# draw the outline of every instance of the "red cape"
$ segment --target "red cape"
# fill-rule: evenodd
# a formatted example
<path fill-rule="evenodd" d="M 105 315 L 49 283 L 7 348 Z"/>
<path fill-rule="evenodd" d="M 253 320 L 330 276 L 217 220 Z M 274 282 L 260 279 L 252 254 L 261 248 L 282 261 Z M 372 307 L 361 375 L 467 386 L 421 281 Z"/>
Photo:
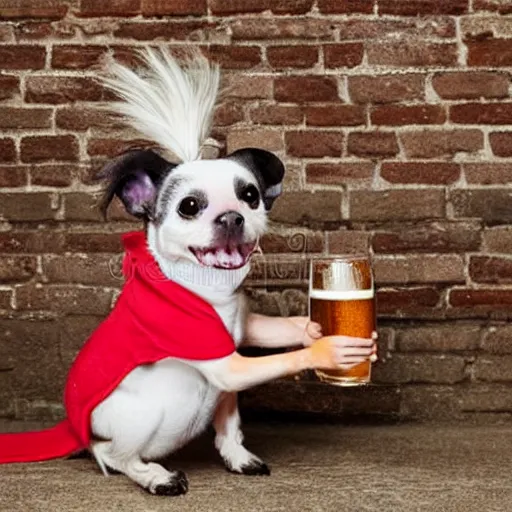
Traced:
<path fill-rule="evenodd" d="M 123 264 L 125 284 L 113 310 L 86 342 L 76 358 L 68 374 L 64 396 L 67 419 L 50 429 L 44 431 L 13 434 L 0 434 L 0 463 L 40 461 L 65 456 L 88 447 L 90 443 L 90 416 L 95 407 L 103 401 L 119 384 L 128 373 L 138 366 L 153 363 L 168 357 L 196 360 L 207 360 L 228 356 L 236 350 L 233 339 L 212 306 L 198 296 L 164 276 L 148 250 L 145 234 L 141 232 L 133 232 L 122 236 L 126 252 Z"/>

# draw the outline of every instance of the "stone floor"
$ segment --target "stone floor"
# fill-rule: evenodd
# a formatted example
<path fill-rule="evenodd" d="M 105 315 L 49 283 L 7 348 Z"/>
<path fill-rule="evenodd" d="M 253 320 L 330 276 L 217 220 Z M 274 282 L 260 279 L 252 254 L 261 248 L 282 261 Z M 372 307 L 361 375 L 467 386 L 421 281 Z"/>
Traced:
<path fill-rule="evenodd" d="M 11 512 L 115 512 L 199 511 L 204 512 L 314 511 L 445 512 L 512 512 L 512 424 L 488 426 L 482 425 L 346 425 L 274 422 L 269 424 L 251 423 L 245 429 L 248 446 L 268 462 L 272 469 L 271 477 L 253 477 L 233 475 L 225 471 L 211 445 L 211 435 L 206 435 L 174 457 L 173 465 L 186 471 L 190 486 L 188 495 L 176 498 L 150 496 L 122 475 L 104 478 L 90 459 L 63 460 L 34 464 L 0 466 L 0 511 Z"/>

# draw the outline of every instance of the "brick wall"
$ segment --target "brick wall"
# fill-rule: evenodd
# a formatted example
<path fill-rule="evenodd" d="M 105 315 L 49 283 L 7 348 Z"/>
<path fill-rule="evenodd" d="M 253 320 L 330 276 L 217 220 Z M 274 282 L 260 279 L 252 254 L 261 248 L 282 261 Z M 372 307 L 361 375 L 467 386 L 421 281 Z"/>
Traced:
<path fill-rule="evenodd" d="M 400 386 L 400 413 L 405 417 L 507 416 L 512 410 L 512 327 L 506 324 L 512 313 L 512 104 L 510 100 L 510 74 L 512 67 L 512 3 L 508 0 L 115 0 L 0 0 L 0 416 L 23 418 L 59 416 L 61 391 L 66 370 L 85 337 L 110 310 L 120 283 L 115 270 L 121 232 L 137 227 L 117 207 L 108 223 L 102 222 L 95 208 L 97 187 L 90 178 L 107 158 L 136 143 L 139 135 L 110 120 L 97 107 L 106 95 L 94 78 L 107 53 L 130 62 L 133 48 L 151 44 L 180 46 L 193 42 L 222 63 L 228 92 L 216 116 L 215 135 L 228 151 L 250 144 L 278 152 L 288 165 L 286 192 L 274 209 L 272 231 L 264 240 L 265 260 L 258 262 L 248 285 L 254 308 L 273 314 L 306 313 L 304 257 L 308 253 L 338 253 L 372 249 L 378 285 L 382 360 L 375 369 L 375 381 Z"/>

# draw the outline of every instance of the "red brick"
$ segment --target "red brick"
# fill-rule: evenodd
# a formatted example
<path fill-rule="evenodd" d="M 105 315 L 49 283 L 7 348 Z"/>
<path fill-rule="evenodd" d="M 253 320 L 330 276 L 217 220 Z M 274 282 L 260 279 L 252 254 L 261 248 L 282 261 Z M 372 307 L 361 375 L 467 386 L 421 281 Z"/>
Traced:
<path fill-rule="evenodd" d="M 104 92 L 102 86 L 92 78 L 64 76 L 35 76 L 26 78 L 26 88 L 25 101 L 29 103 L 45 103 L 56 104 L 67 103 L 77 101 L 99 101 L 103 99 Z"/>
<path fill-rule="evenodd" d="M 374 168 L 374 164 L 370 162 L 353 162 L 327 163 L 311 163 L 306 165 L 306 183 L 334 185 L 370 183 L 373 177 Z"/>
<path fill-rule="evenodd" d="M 478 348 L 479 342 L 481 335 L 481 329 L 479 325 L 471 325 L 455 323 L 447 325 L 437 325 L 435 324 L 402 329 L 397 333 L 397 345 L 400 352 L 429 352 L 431 351 L 444 352 L 474 350 Z"/>
<path fill-rule="evenodd" d="M 493 326 L 489 328 L 482 339 L 481 348 L 485 351 L 494 354 L 512 354 L 512 326 L 508 325 L 504 326 Z"/>
<path fill-rule="evenodd" d="M 479 381 L 502 382 L 508 382 L 512 381 L 512 358 L 506 355 L 492 356 L 484 356 L 480 355 L 472 366 L 474 378 Z"/>
<path fill-rule="evenodd" d="M 53 47 L 51 65 L 55 69 L 85 69 L 98 67 L 101 62 L 101 60 L 106 54 L 108 48 L 104 46 L 88 45 L 54 45 Z"/>
<path fill-rule="evenodd" d="M 437 222 L 430 224 L 414 226 L 397 227 L 396 231 L 376 232 L 372 238 L 372 246 L 375 253 L 382 253 L 393 254 L 410 252 L 415 253 L 461 253 L 471 251 L 479 251 L 481 247 L 481 230 L 479 224 L 466 222 L 442 223 Z"/>
<path fill-rule="evenodd" d="M 344 137 L 343 133 L 339 132 L 332 132 L 308 130 L 309 131 L 301 131 L 285 132 L 285 139 L 286 151 L 288 155 L 296 157 L 326 157 L 324 156 L 340 157 L 342 149 Z"/>
<path fill-rule="evenodd" d="M 214 126 L 230 126 L 242 121 L 245 119 L 244 106 L 241 102 L 237 101 L 226 101 L 216 107 L 214 118 Z"/>
<path fill-rule="evenodd" d="M 352 76 L 348 77 L 348 87 L 350 96 L 353 102 L 358 103 L 390 103 L 406 101 L 421 100 L 425 100 L 425 76 L 420 74 L 406 74 L 402 75 L 359 76 Z"/>
<path fill-rule="evenodd" d="M 297 103 L 312 102 L 339 101 L 337 81 L 333 77 L 311 76 L 295 76 L 291 77 L 279 77 L 275 79 L 274 86 L 274 98 L 278 101 Z"/>
<path fill-rule="evenodd" d="M 479 130 L 452 130 L 448 131 L 432 130 L 420 130 L 422 131 L 400 132 L 400 138 L 405 151 L 405 155 L 409 158 L 436 158 L 448 156 L 452 157 L 459 153 L 476 153 L 483 148 L 483 133 Z"/>
<path fill-rule="evenodd" d="M 501 157 L 508 157 L 512 156 L 512 132 L 494 132 L 489 134 L 489 138 L 492 150 L 495 155 Z"/>
<path fill-rule="evenodd" d="M 334 68 L 345 67 L 352 68 L 361 64 L 362 62 L 364 51 L 363 43 L 339 43 L 337 44 L 323 45 L 325 66 L 328 68 Z"/>
<path fill-rule="evenodd" d="M 412 106 L 396 105 L 388 105 L 384 106 L 376 107 L 371 110 L 371 122 L 376 125 L 388 125 L 392 126 L 422 124 L 443 124 L 446 119 L 445 109 L 441 106 L 435 105 L 416 105 Z"/>
<path fill-rule="evenodd" d="M 223 69 L 251 69 L 257 66 L 261 63 L 261 49 L 256 46 L 244 46 L 222 45 L 211 45 L 208 49 L 208 54 L 209 58 L 216 62 L 218 62 Z"/>
<path fill-rule="evenodd" d="M 9 188 L 22 187 L 27 185 L 27 169 L 25 166 L 13 165 L 0 165 L 0 188 Z"/>
<path fill-rule="evenodd" d="M 370 42 L 367 46 L 367 50 L 368 64 L 373 65 L 400 66 L 455 66 L 457 63 L 457 47 L 455 44 L 439 43 L 430 43 L 423 41 L 403 41 L 399 42 Z"/>
<path fill-rule="evenodd" d="M 497 67 L 512 66 L 512 39 L 489 39 L 487 40 L 467 41 L 466 44 L 468 51 L 468 65 L 471 66 Z"/>
<path fill-rule="evenodd" d="M 19 93 L 20 82 L 18 77 L 11 76 L 7 75 L 0 75 L 0 100 L 9 99 L 13 98 L 15 96 Z"/>
<path fill-rule="evenodd" d="M 423 354 L 419 355 L 403 354 L 395 354 L 384 363 L 375 367 L 375 371 L 372 370 L 372 381 L 383 383 L 436 383 L 453 384 L 465 380 L 466 376 L 465 372 L 466 362 L 464 357 L 455 355 L 445 355 Z"/>
<path fill-rule="evenodd" d="M 491 72 L 449 72 L 445 73 L 439 73 L 434 76 L 432 80 L 433 88 L 440 97 L 446 99 L 467 99 L 490 98 L 503 98 L 508 97 L 509 78 L 505 73 Z"/>
<path fill-rule="evenodd" d="M 52 125 L 52 110 L 43 108 L 27 108 L 5 107 L 0 107 L 0 128 L 7 129 L 25 129 L 50 128 Z"/>
<path fill-rule="evenodd" d="M 394 133 L 382 132 L 351 132 L 348 137 L 348 141 L 347 150 L 348 154 L 364 157 L 384 157 L 395 156 L 399 151 L 396 135 Z"/>
<path fill-rule="evenodd" d="M 16 159 L 16 149 L 15 144 L 13 139 L 9 138 L 0 138 L 0 163 L 5 163 L 14 162 Z"/>
<path fill-rule="evenodd" d="M 453 15 L 460 15 L 468 12 L 468 0 L 409 0 L 404 2 L 393 0 L 378 0 L 379 14 L 389 14 L 407 16 L 412 16 L 433 14 L 438 15 L 444 14 Z"/>
<path fill-rule="evenodd" d="M 55 212 L 52 203 L 52 196 L 48 193 L 35 193 L 3 193 L 0 205 L 0 217 L 10 221 L 36 221 L 53 220 L 55 216 Z"/>
<path fill-rule="evenodd" d="M 291 225 L 300 225 L 316 229 L 321 229 L 329 226 L 333 224 L 337 226 L 341 220 L 341 207 L 342 195 L 340 191 L 323 190 L 315 192 L 306 191 L 286 192 L 276 202 L 271 212 L 270 216 L 273 221 Z"/>
<path fill-rule="evenodd" d="M 38 21 L 25 21 L 16 24 L 15 30 L 16 40 L 45 40 L 49 38 L 58 39 L 69 39 L 75 36 L 77 31 L 77 27 L 68 23 L 65 21 L 60 22 Z"/>
<path fill-rule="evenodd" d="M 362 13 L 369 14 L 373 13 L 374 5 L 374 0 L 318 0 L 318 7 L 321 13 L 326 14 L 343 14 Z"/>
<path fill-rule="evenodd" d="M 512 259 L 501 257 L 477 256 L 470 256 L 469 273 L 472 280 L 477 283 L 500 284 L 508 284 L 512 283 Z"/>
<path fill-rule="evenodd" d="M 450 108 L 450 118 L 452 122 L 460 124 L 512 124 L 512 103 L 494 103 L 490 104 L 470 103 L 469 104 L 453 105 Z"/>
<path fill-rule="evenodd" d="M 17 310 L 26 311 L 32 311 L 47 310 L 61 313 L 76 314 L 89 314 L 104 315 L 108 313 L 111 308 L 112 292 L 100 287 L 80 287 L 66 285 L 46 286 L 37 287 L 32 285 L 24 285 L 16 288 L 15 298 Z"/>
<path fill-rule="evenodd" d="M 3 24 L 5 25 L 0 25 L 0 42 L 12 42 L 15 40 L 14 37 L 14 27 L 9 25 Z"/>
<path fill-rule="evenodd" d="M 324 19 L 297 17 L 292 18 L 266 18 L 263 24 L 261 18 L 241 18 L 232 20 L 229 26 L 231 30 L 233 40 L 281 40 L 296 39 L 301 41 L 309 39 L 324 39 L 333 40 L 335 27 L 332 21 L 328 19 Z"/>
<path fill-rule="evenodd" d="M 493 288 L 491 289 L 478 289 L 469 288 L 465 289 L 454 289 L 449 292 L 449 301 L 450 305 L 458 307 L 469 307 L 474 308 L 480 306 L 505 306 L 509 307 L 512 306 L 512 290 L 506 288 L 502 289 Z"/>
<path fill-rule="evenodd" d="M 255 13 L 270 10 L 276 14 L 304 14 L 310 11 L 314 2 L 311 0 L 210 0 L 209 5 L 212 13 L 220 15 L 232 14 Z"/>
<path fill-rule="evenodd" d="M 310 106 L 305 107 L 306 120 L 306 124 L 312 126 L 351 126 L 364 125 L 366 121 L 365 109 L 358 105 L 342 105 L 336 103 Z"/>
<path fill-rule="evenodd" d="M 377 311 L 380 316 L 391 314 L 401 316 L 408 313 L 414 314 L 415 310 L 426 308 L 430 309 L 434 308 L 438 305 L 441 298 L 440 292 L 435 287 L 408 287 L 406 288 L 379 289 L 377 293 Z"/>
<path fill-rule="evenodd" d="M 512 14 L 512 4 L 510 4 L 509 0 L 474 0 L 473 4 L 473 8 L 475 11 L 482 10 L 492 11 L 497 12 L 501 14 Z"/>
<path fill-rule="evenodd" d="M 46 164 L 42 165 L 35 165 L 30 168 L 30 181 L 32 185 L 54 187 L 67 187 L 71 185 L 73 180 L 73 176 L 78 174 L 78 166 L 71 166 L 68 164 Z"/>
<path fill-rule="evenodd" d="M 443 162 L 383 162 L 381 169 L 381 177 L 391 183 L 402 183 L 409 184 L 414 183 L 436 185 L 445 185 L 453 183 L 459 179 L 460 175 L 460 164 Z"/>
<path fill-rule="evenodd" d="M 103 0 L 80 0 L 80 9 L 76 16 L 91 17 L 116 16 L 134 16 L 140 13 L 141 8 L 140 6 L 141 0 L 116 0 L 116 2 L 106 2 Z"/>
<path fill-rule="evenodd" d="M 490 185 L 495 184 L 508 184 L 512 183 L 512 167 L 507 163 L 483 163 L 471 163 L 463 164 L 463 168 L 467 183 L 474 184 Z"/>
<path fill-rule="evenodd" d="M 354 17 L 346 20 L 336 22 L 336 26 L 339 31 L 339 36 L 340 40 L 364 40 L 377 39 L 381 40 L 385 39 L 392 40 L 399 33 L 402 38 L 406 37 L 419 39 L 435 37 L 440 38 L 453 38 L 455 35 L 455 24 L 453 19 L 446 17 L 424 18 L 381 18 L 377 19 L 359 18 Z"/>
<path fill-rule="evenodd" d="M 411 255 L 399 256 L 395 255 L 383 257 L 377 255 L 373 260 L 373 264 L 376 282 L 378 286 L 393 284 L 413 284 L 446 282 L 451 283 L 465 283 L 464 266 L 464 261 L 462 257 L 458 255 L 427 255 Z"/>
<path fill-rule="evenodd" d="M 143 16 L 162 16 L 169 15 L 173 16 L 194 15 L 207 15 L 207 4 L 206 0 L 142 0 L 142 5 L 141 7 Z"/>
<path fill-rule="evenodd" d="M 112 116 L 106 111 L 101 109 L 81 106 L 73 106 L 69 107 L 65 106 L 56 110 L 56 126 L 62 129 L 76 131 L 84 131 L 90 128 L 109 129 L 120 129 L 126 126 L 122 121 Z"/>
<path fill-rule="evenodd" d="M 151 145 L 148 141 L 141 139 L 124 140 L 116 139 L 92 138 L 88 140 L 87 149 L 88 154 L 92 156 L 114 157 L 115 156 L 130 149 L 141 148 Z"/>
<path fill-rule="evenodd" d="M 63 18 L 66 14 L 69 6 L 60 0 L 3 0 L 0 9 L 0 19 L 42 18 L 57 19 Z"/>
<path fill-rule="evenodd" d="M 45 66 L 46 50 L 43 46 L 25 45 L 2 45 L 0 48 L 0 60 L 3 69 L 23 70 L 24 69 L 41 69 Z"/>
<path fill-rule="evenodd" d="M 79 192 L 62 193 L 62 197 L 64 201 L 65 219 L 73 221 L 96 222 L 104 221 L 99 209 L 99 199 L 98 195 Z M 134 218 L 128 215 L 118 200 L 115 200 L 110 207 L 108 216 L 109 220 L 113 220 L 134 221 Z"/>
<path fill-rule="evenodd" d="M 1 291 L 0 289 L 0 309 L 10 309 L 11 307 L 11 303 L 12 291 L 10 290 L 6 290 L 2 289 Z"/>
<path fill-rule="evenodd" d="M 95 252 L 104 253 L 119 253 L 122 251 L 121 236 L 119 233 L 86 233 L 88 232 L 72 233 L 67 232 L 64 234 L 63 247 L 64 251 L 87 253 Z M 1 237 L 0 240 L 0 248 L 1 244 Z"/>
<path fill-rule="evenodd" d="M 123 277 L 119 267 L 122 259 L 122 254 L 67 254 L 63 255 L 46 255 L 42 257 L 42 268 L 44 277 L 46 281 L 55 284 L 75 283 L 86 285 L 97 285 L 119 287 L 123 284 Z"/>
<path fill-rule="evenodd" d="M 17 254 L 23 253 L 34 254 L 46 253 L 50 252 L 55 253 L 62 252 L 63 233 L 54 232 L 47 229 L 43 231 L 39 230 L 35 231 L 11 232 L 13 231 L 0 233 L 0 253 Z M 11 206 L 22 205 L 22 200 L 17 200 L 14 198 Z M 41 197 L 48 197 L 48 194 L 41 194 Z M 25 194 L 23 200 L 27 199 Z M 47 204 L 46 202 L 41 204 Z"/>
<path fill-rule="evenodd" d="M 254 127 L 249 129 L 239 129 L 229 131 L 226 142 L 228 153 L 240 148 L 249 147 L 256 147 L 270 151 L 281 151 L 284 149 L 283 136 L 282 132 L 265 127 L 263 128 Z"/>
<path fill-rule="evenodd" d="M 234 98 L 255 99 L 268 99 L 272 97 L 273 83 L 271 76 L 251 75 L 244 75 L 240 73 L 225 73 L 221 80 L 221 85 L 226 97 Z"/>
<path fill-rule="evenodd" d="M 497 227 L 490 229 L 485 229 L 483 232 L 483 252 L 512 254 L 512 230 L 507 227 Z"/>
<path fill-rule="evenodd" d="M 319 56 L 317 47 L 309 45 L 301 45 L 299 46 L 273 46 L 267 48 L 267 59 L 271 67 L 275 69 L 294 68 L 312 68 L 318 61 Z"/>
<path fill-rule="evenodd" d="M 507 188 L 500 188 L 466 189 L 468 190 L 456 189 L 452 190 L 449 195 L 449 199 L 452 204 L 453 210 L 454 217 L 479 218 L 486 222 L 491 224 L 512 222 L 512 210 L 510 207 L 510 194 Z"/>
<path fill-rule="evenodd" d="M 330 231 L 326 233 L 327 237 L 327 246 L 329 254 L 345 254 L 368 253 L 369 247 L 369 241 L 370 233 L 364 231 L 342 230 Z"/>
<path fill-rule="evenodd" d="M 289 232 L 279 233 L 266 233 L 261 239 L 261 246 L 264 253 L 298 253 L 302 254 L 309 253 L 322 253 L 324 246 L 324 237 L 322 232 L 307 232 L 291 230 Z"/>
<path fill-rule="evenodd" d="M 21 153 L 20 158 L 22 162 L 40 162 L 48 160 L 75 161 L 79 159 L 79 148 L 77 139 L 72 135 L 62 135 L 50 136 L 28 136 L 22 138 L 20 148 Z"/>
<path fill-rule="evenodd" d="M 179 40 L 195 40 L 201 33 L 202 29 L 212 29 L 216 26 L 205 21 L 187 21 L 183 22 L 163 20 L 164 21 L 134 22 L 128 22 L 120 23 L 119 27 L 114 31 L 114 36 L 118 38 L 133 39 L 140 41 L 155 41 L 160 40 L 164 41 Z"/>
<path fill-rule="evenodd" d="M 304 115 L 301 108 L 296 105 L 282 105 L 276 104 L 270 105 L 260 105 L 255 107 L 250 110 L 250 115 L 252 122 L 258 124 L 281 125 L 293 125 L 302 123 Z"/>
<path fill-rule="evenodd" d="M 37 268 L 37 261 L 35 256 L 10 256 L 0 255 L 0 284 L 8 284 L 29 281 L 36 274 Z"/>
<path fill-rule="evenodd" d="M 445 204 L 444 191 L 436 189 L 427 189 L 415 190 L 406 189 L 402 190 L 374 191 L 350 191 L 350 220 L 355 221 L 408 221 L 424 219 L 441 218 L 445 217 Z"/>

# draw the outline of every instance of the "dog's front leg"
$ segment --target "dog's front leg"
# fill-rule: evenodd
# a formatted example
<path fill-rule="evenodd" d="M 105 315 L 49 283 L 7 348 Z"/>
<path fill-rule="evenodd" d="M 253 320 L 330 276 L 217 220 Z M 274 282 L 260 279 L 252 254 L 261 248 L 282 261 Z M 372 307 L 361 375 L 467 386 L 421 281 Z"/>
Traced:
<path fill-rule="evenodd" d="M 237 473 L 248 475 L 270 475 L 270 468 L 258 457 L 247 450 L 243 445 L 243 434 L 241 430 L 241 421 L 238 409 L 237 398 L 237 393 L 231 392 L 225 392 L 222 396 L 217 407 L 213 423 L 216 432 L 215 445 L 223 459 L 228 470 Z"/>

